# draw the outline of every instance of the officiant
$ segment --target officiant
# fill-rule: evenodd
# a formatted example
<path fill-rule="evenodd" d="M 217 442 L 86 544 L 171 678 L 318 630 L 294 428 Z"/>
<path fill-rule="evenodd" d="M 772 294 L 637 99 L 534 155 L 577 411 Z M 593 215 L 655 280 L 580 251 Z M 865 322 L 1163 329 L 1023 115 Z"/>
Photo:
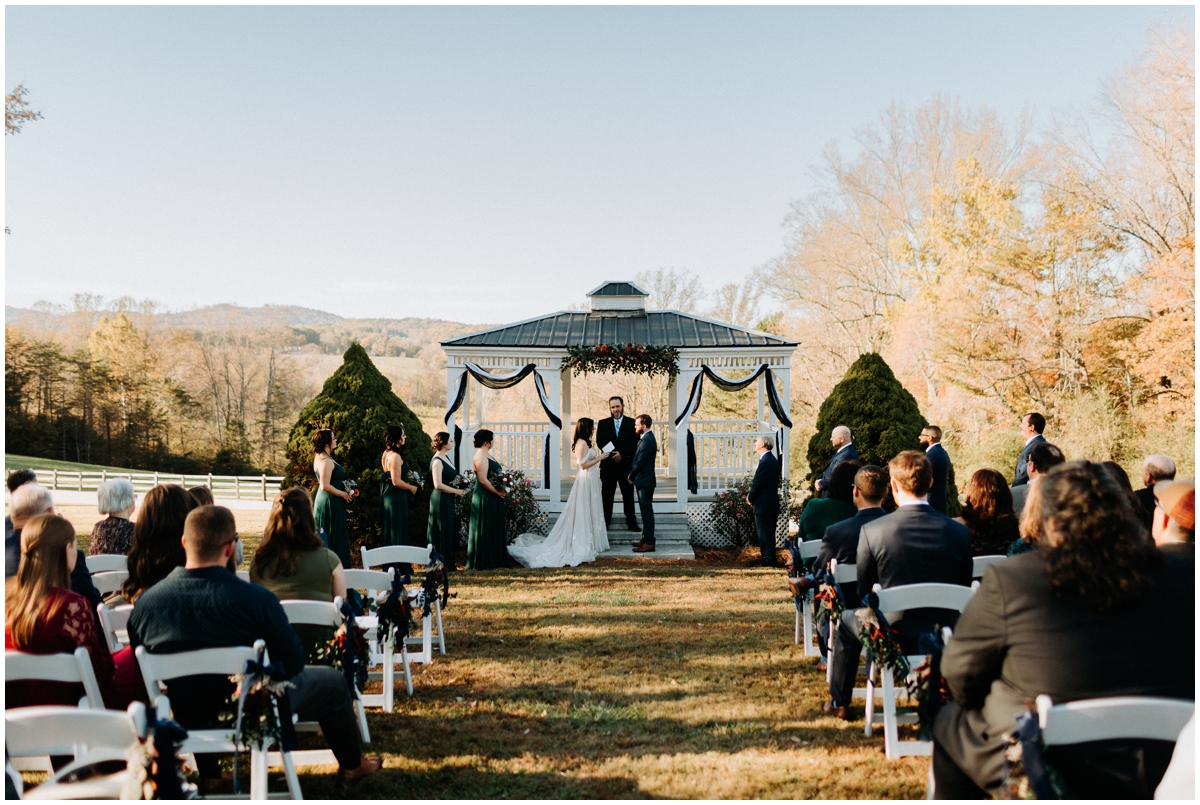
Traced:
<path fill-rule="evenodd" d="M 611 527 L 616 488 L 620 487 L 627 526 L 630 531 L 639 531 L 635 511 L 635 495 L 633 487 L 628 478 L 634 454 L 639 440 L 633 419 L 624 415 L 624 403 L 622 397 L 614 396 L 609 399 L 610 417 L 600 420 L 597 426 L 596 444 L 602 451 L 610 449 L 606 446 L 611 443 L 615 451 L 611 457 L 601 462 L 601 480 L 604 516 L 606 527 Z"/>

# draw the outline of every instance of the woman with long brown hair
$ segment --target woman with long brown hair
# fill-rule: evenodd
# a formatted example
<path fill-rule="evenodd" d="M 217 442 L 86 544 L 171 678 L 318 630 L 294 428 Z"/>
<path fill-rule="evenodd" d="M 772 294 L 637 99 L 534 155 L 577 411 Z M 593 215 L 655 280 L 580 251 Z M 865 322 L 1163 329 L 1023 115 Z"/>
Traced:
<path fill-rule="evenodd" d="M 79 647 L 87 648 L 106 706 L 122 709 L 144 692 L 132 653 L 127 647 L 119 653 L 119 668 L 97 628 L 92 607 L 86 598 L 70 590 L 69 577 L 77 562 L 76 536 L 74 526 L 63 517 L 53 514 L 43 514 L 30 519 L 22 531 L 23 550 L 17 574 L 6 582 L 6 608 L 5 649 L 36 654 L 72 654 Z M 6 708 L 56 704 L 76 706 L 84 692 L 81 684 L 43 681 L 6 682 Z"/>
<path fill-rule="evenodd" d="M 970 532 L 972 556 L 1005 555 L 1019 536 L 1018 520 L 1014 512 L 1012 494 L 1004 477 L 999 472 L 989 469 L 975 471 L 966 488 L 965 501 L 959 521 L 965 524 Z"/>
<path fill-rule="evenodd" d="M 181 485 L 168 484 L 155 486 L 145 495 L 134 526 L 132 545 L 127 560 L 129 576 L 120 588 L 125 601 L 132 604 L 147 589 L 163 579 L 175 568 L 184 566 L 186 558 L 182 544 L 184 526 L 188 513 L 197 506 L 195 498 Z"/>

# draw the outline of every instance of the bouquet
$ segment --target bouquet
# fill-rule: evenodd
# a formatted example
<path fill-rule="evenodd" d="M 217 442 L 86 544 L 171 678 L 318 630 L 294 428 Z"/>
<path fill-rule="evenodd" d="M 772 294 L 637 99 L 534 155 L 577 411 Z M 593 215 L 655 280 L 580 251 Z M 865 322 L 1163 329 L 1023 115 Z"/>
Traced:
<path fill-rule="evenodd" d="M 423 481 L 422 476 L 414 469 L 409 469 L 405 476 L 405 481 L 415 486 L 419 489 L 423 486 Z"/>
<path fill-rule="evenodd" d="M 345 491 L 353 497 L 357 497 L 359 493 L 358 488 L 358 484 L 352 480 L 343 480 L 343 486 Z"/>

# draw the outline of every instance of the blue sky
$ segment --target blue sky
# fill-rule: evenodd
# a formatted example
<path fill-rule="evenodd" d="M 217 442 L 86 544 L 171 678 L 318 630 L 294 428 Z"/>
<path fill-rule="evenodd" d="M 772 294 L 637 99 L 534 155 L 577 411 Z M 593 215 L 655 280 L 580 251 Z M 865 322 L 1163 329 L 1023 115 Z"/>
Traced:
<path fill-rule="evenodd" d="M 1105 78 L 1144 49 L 1149 25 L 1175 17 L 1195 20 L 1192 7 L 254 7 L 7 7 L 5 13 L 6 89 L 23 82 L 44 119 L 5 139 L 6 304 L 66 303 L 75 292 L 154 299 L 174 309 L 218 303 L 304 305 L 348 316 L 428 316 L 473 322 L 516 320 L 564 308 L 600 282 L 663 266 L 687 267 L 714 288 L 781 254 L 787 205 L 813 190 L 812 170 L 827 142 L 846 140 L 894 100 L 916 106 L 939 92 L 1014 117 L 1028 105 L 1044 124 L 1052 109 L 1089 104 Z"/>

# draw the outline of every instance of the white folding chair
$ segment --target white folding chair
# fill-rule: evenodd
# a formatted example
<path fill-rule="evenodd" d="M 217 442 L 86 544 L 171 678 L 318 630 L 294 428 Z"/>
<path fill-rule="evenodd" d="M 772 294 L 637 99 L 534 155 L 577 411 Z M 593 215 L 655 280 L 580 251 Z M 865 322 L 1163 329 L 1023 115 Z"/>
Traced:
<path fill-rule="evenodd" d="M 280 600 L 280 603 L 291 625 L 306 625 L 328 627 L 337 630 L 344 621 L 341 611 L 342 601 L 341 597 L 335 597 L 333 602 L 291 599 Z M 356 688 L 353 688 L 354 706 L 357 715 L 361 738 L 364 743 L 369 743 L 371 739 L 365 716 L 364 707 Z M 314 722 L 299 722 L 296 730 L 312 732 L 319 731 L 319 726 Z M 327 763 L 336 763 L 336 759 L 307 763 L 301 763 L 297 758 L 296 765 L 321 765 Z M 326 757 L 333 758 L 331 750 Z"/>
<path fill-rule="evenodd" d="M 378 618 L 371 613 L 356 617 L 357 625 L 366 629 L 371 649 L 370 667 L 381 666 L 381 671 L 369 671 L 369 679 L 381 679 L 383 692 L 379 694 L 361 694 L 361 700 L 365 706 L 381 706 L 385 712 L 391 713 L 394 709 L 395 670 L 398 661 L 403 671 L 408 697 L 413 695 L 411 664 L 405 641 L 400 641 L 400 657 L 396 659 L 391 639 L 380 641 L 377 636 Z M 344 571 L 347 588 L 365 591 L 369 599 L 378 600 L 381 591 L 390 590 L 393 571 L 387 572 L 373 570 L 349 569 Z"/>
<path fill-rule="evenodd" d="M 815 636 L 811 604 L 814 596 L 811 589 L 802 599 L 796 602 L 795 637 L 795 643 L 800 644 L 802 632 L 805 656 L 820 656 L 819 648 L 814 642 Z M 822 542 L 818 539 L 799 543 L 798 551 L 801 560 L 815 559 L 820 550 Z"/>
<path fill-rule="evenodd" d="M 870 658 L 867 673 L 865 733 L 870 738 L 874 722 L 875 674 L 880 673 L 886 758 L 891 759 L 911 755 L 931 755 L 932 741 L 899 741 L 898 734 L 898 723 L 918 723 L 916 713 L 897 715 L 896 702 L 901 692 L 896 688 L 891 670 L 880 667 L 875 658 Z M 879 598 L 879 610 L 884 613 L 923 608 L 932 608 L 962 611 L 974 593 L 975 587 L 938 583 L 925 583 L 894 587 L 884 590 L 877 583 L 874 588 Z M 907 659 L 912 668 L 924 661 L 924 655 L 909 655 Z"/>
<path fill-rule="evenodd" d="M 1155 697 L 1128 696 L 1078 700 L 1054 706 L 1050 697 L 1044 694 L 1037 697 L 1038 718 L 1043 742 L 1048 746 L 1114 739 L 1138 739 L 1175 741 L 1194 713 L 1196 707 L 1192 701 Z"/>
<path fill-rule="evenodd" d="M 86 562 L 89 572 L 93 574 L 103 572 L 123 570 L 127 570 L 127 556 L 119 554 L 99 554 L 86 557 Z"/>
<path fill-rule="evenodd" d="M 387 564 L 404 563 L 419 565 L 429 565 L 432 546 L 421 547 L 413 546 L 385 546 L 373 549 L 362 547 L 363 565 L 365 569 L 377 568 Z M 414 661 L 426 664 L 432 663 L 432 619 L 436 618 L 439 649 L 441 654 L 446 654 L 440 600 L 435 598 L 432 604 L 431 615 L 422 617 L 422 632 L 421 636 L 405 638 L 406 645 L 421 645 L 421 654 L 410 654 L 410 658 Z M 423 591 L 415 583 L 408 593 L 415 606 L 423 600 Z"/>
<path fill-rule="evenodd" d="M 85 694 L 79 706 L 99 710 L 105 709 L 101 693 L 87 649 L 79 646 L 72 654 L 34 654 L 16 651 L 6 651 L 4 664 L 5 682 L 20 681 L 42 681 L 76 683 L 82 684 Z M 6 707 L 21 707 L 20 702 L 5 701 Z"/>
<path fill-rule="evenodd" d="M 209 674 L 227 676 L 244 673 L 246 660 L 256 660 L 259 652 L 265 650 L 265 641 L 259 639 L 252 648 L 242 646 L 205 649 L 167 654 L 152 654 L 140 645 L 135 652 L 151 704 L 156 707 L 160 718 L 170 717 L 170 703 L 162 687 L 167 681 L 185 676 Z M 291 752 L 268 753 L 266 746 L 250 747 L 251 765 L 250 799 L 267 799 L 268 764 L 275 760 L 274 765 L 282 765 L 291 798 L 303 799 Z M 221 729 L 190 729 L 180 752 L 194 754 L 217 753 L 226 754 L 236 751 L 232 729 Z"/>
<path fill-rule="evenodd" d="M 857 570 L 855 564 L 840 564 L 834 557 L 830 562 L 830 571 L 837 583 L 841 585 L 857 583 Z M 826 682 L 832 681 L 832 648 L 836 633 L 840 625 L 840 618 L 830 618 L 827 646 L 830 650 L 830 655 L 826 659 Z M 859 693 L 857 688 L 854 693 Z"/>
<path fill-rule="evenodd" d="M 98 762 L 126 760 L 129 748 L 138 742 L 145 725 L 145 706 L 135 701 L 126 712 L 54 706 L 31 707 L 5 711 L 5 734 L 6 754 L 13 759 L 47 758 L 51 755 L 72 755 L 74 760 L 35 788 L 22 794 L 24 799 L 52 800 L 73 799 L 118 799 L 129 776 L 128 769 L 105 775 L 94 776 L 80 782 L 64 782 L 78 770 Z"/>
<path fill-rule="evenodd" d="M 249 570 L 239 569 L 235 571 L 237 576 L 239 579 L 248 583 L 250 582 L 250 574 Z"/>
<path fill-rule="evenodd" d="M 1008 557 L 1004 555 L 986 555 L 974 557 L 973 564 L 972 579 L 981 579 L 986 568 L 991 565 L 1006 560 Z"/>
<path fill-rule="evenodd" d="M 126 569 L 98 572 L 93 573 L 91 576 L 92 583 L 100 594 L 104 595 L 119 590 L 124 581 L 128 578 L 129 574 Z"/>
<path fill-rule="evenodd" d="M 110 651 L 115 653 L 129 644 L 127 628 L 128 621 L 133 609 L 133 605 L 119 605 L 110 609 L 106 604 L 102 603 L 97 606 L 97 613 Z"/>

